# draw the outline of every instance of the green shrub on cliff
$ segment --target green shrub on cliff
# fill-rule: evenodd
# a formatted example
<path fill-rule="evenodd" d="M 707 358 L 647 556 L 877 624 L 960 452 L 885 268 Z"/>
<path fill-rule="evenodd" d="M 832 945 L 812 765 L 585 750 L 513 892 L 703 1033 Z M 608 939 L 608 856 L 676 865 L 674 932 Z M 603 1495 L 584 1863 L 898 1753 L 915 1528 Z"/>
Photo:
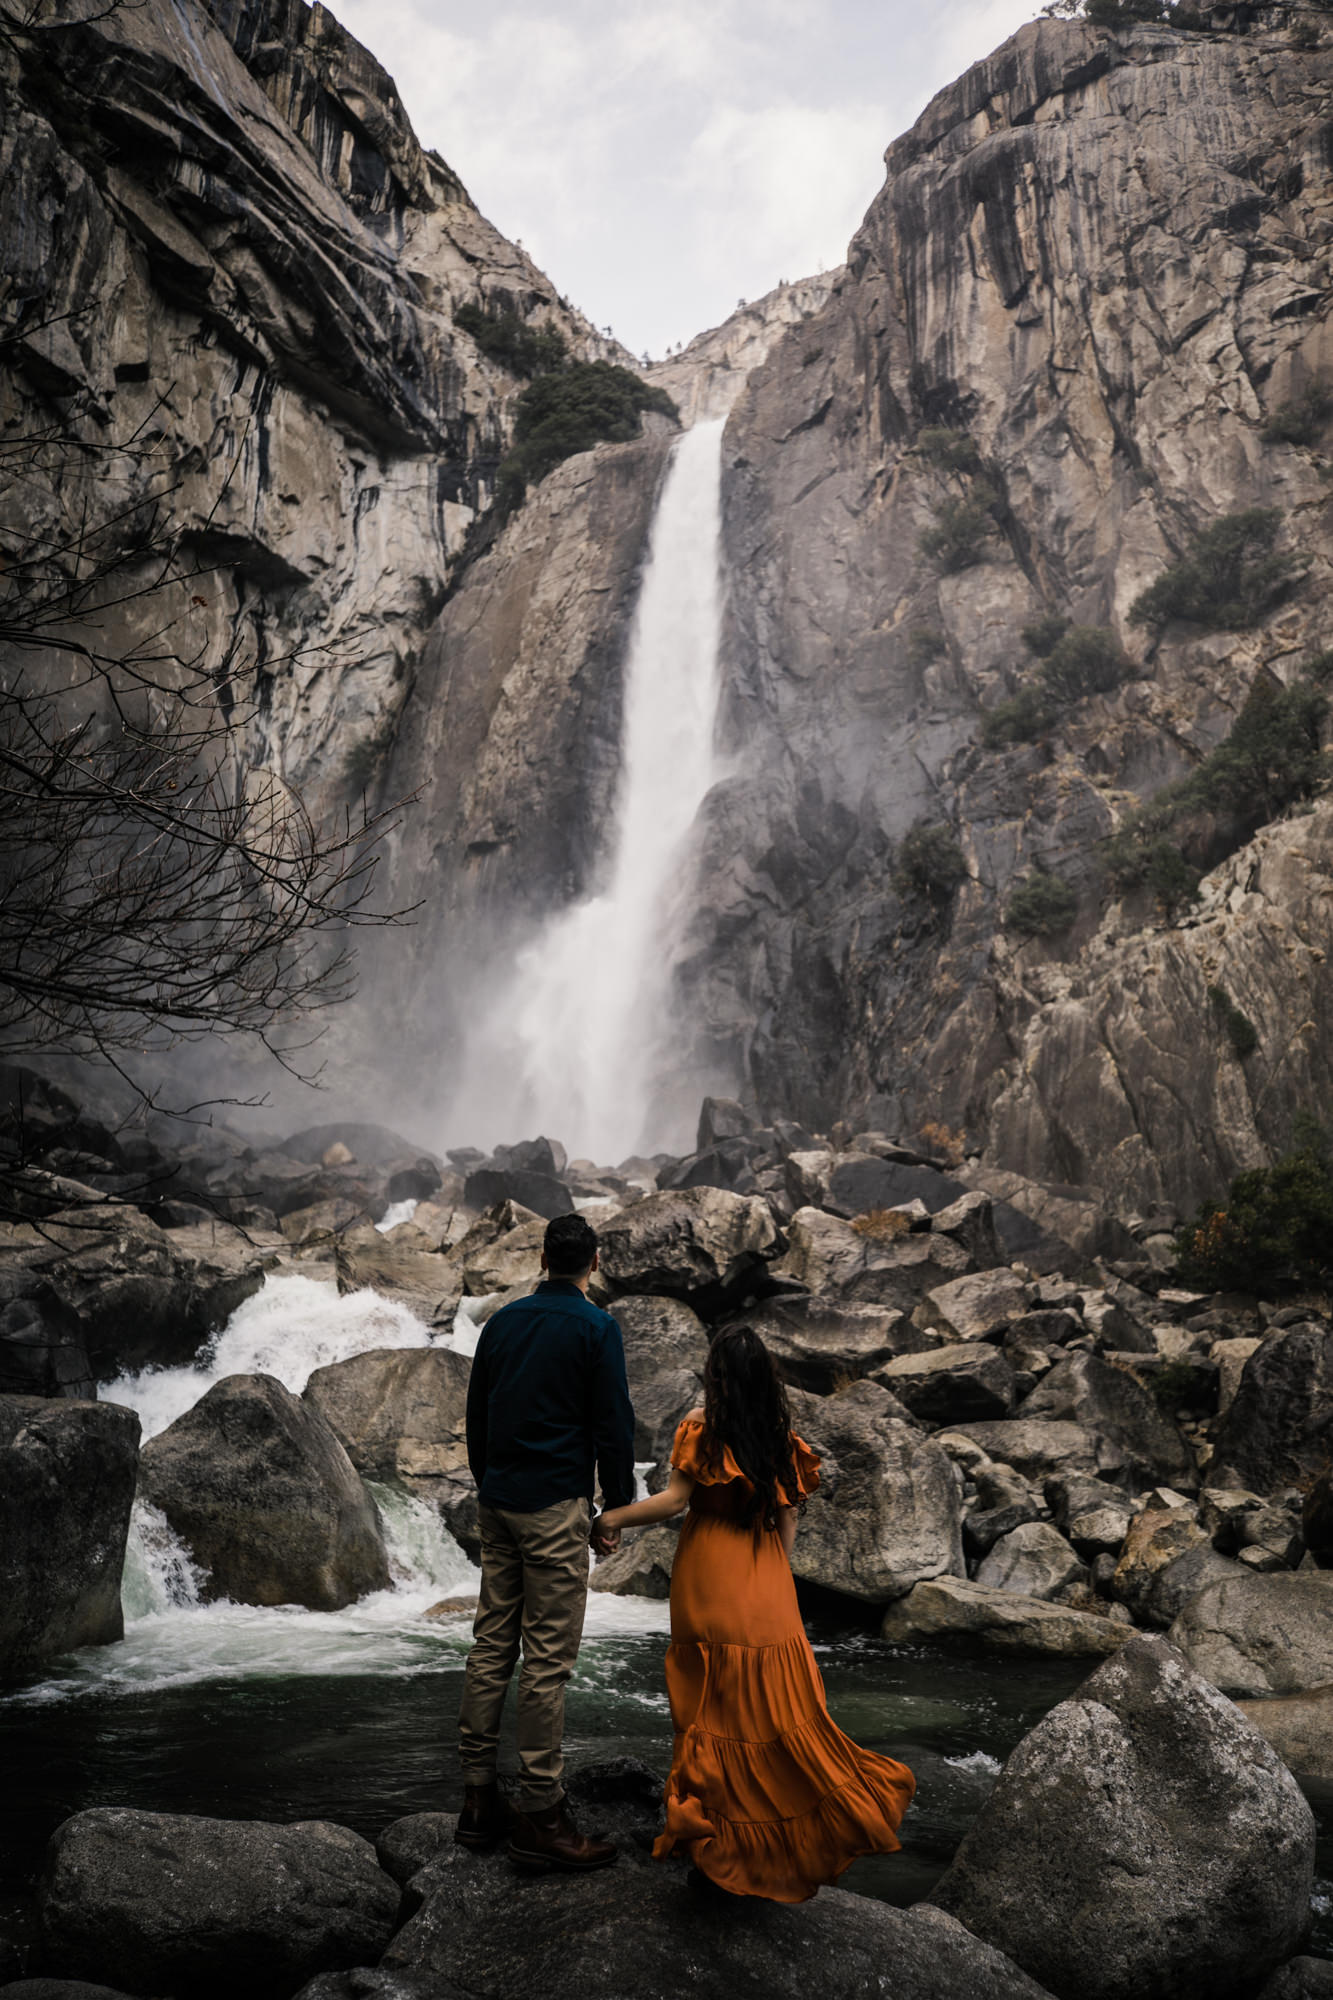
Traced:
<path fill-rule="evenodd" d="M 1222 517 L 1194 536 L 1189 552 L 1166 570 L 1135 600 L 1129 614 L 1132 623 L 1155 627 L 1177 619 L 1214 629 L 1246 629 L 1254 625 L 1268 604 L 1307 560 L 1300 552 L 1279 552 L 1275 546 L 1283 515 L 1278 508 L 1253 508 Z"/>
<path fill-rule="evenodd" d="M 1258 1047 L 1259 1036 L 1253 1023 L 1233 1001 L 1224 988 L 1215 984 L 1208 987 L 1207 995 L 1212 1013 L 1226 1034 L 1236 1056 L 1242 1061 Z"/>
<path fill-rule="evenodd" d="M 967 432 L 937 425 L 923 429 L 917 436 L 916 448 L 926 460 L 940 470 L 966 475 L 980 473 L 982 465 L 979 450 L 975 442 Z"/>
<path fill-rule="evenodd" d="M 1260 434 L 1265 442 L 1310 445 L 1317 442 L 1333 412 L 1333 393 L 1324 382 L 1314 382 L 1298 397 L 1282 405 L 1270 415 Z"/>
<path fill-rule="evenodd" d="M 1053 936 L 1069 928 L 1077 913 L 1077 897 L 1068 883 L 1059 876 L 1039 868 L 1026 875 L 1014 889 L 1004 912 L 1005 926 L 1022 934 L 1033 936 Z"/>
<path fill-rule="evenodd" d="M 513 448 L 501 463 L 496 480 L 496 506 L 505 519 L 521 504 L 528 485 L 537 483 L 566 458 L 602 442 L 626 442 L 641 434 L 641 412 L 653 409 L 678 422 L 677 406 L 664 389 L 648 384 L 625 368 L 601 362 L 573 362 L 554 373 L 538 375 L 520 395 L 516 409 Z"/>
<path fill-rule="evenodd" d="M 900 895 L 923 896 L 937 902 L 947 901 L 968 874 L 965 858 L 949 827 L 942 823 L 918 822 L 904 838 L 899 849 L 893 881 Z"/>
<path fill-rule="evenodd" d="M 1190 1283 L 1217 1290 L 1270 1293 L 1321 1282 L 1333 1261 L 1333 1169 L 1326 1136 L 1307 1125 L 1293 1150 L 1270 1167 L 1251 1170 L 1232 1180 L 1225 1203 L 1206 1202 L 1177 1236 L 1176 1249 L 1182 1276 Z"/>
<path fill-rule="evenodd" d="M 469 302 L 459 306 L 453 313 L 454 324 L 464 329 L 487 357 L 517 375 L 527 378 L 561 369 L 567 360 L 567 343 L 559 331 L 549 320 L 540 328 L 532 328 L 514 312 L 505 310 L 491 311 L 478 304 Z"/>
<path fill-rule="evenodd" d="M 1035 742 L 1046 733 L 1058 718 L 1059 709 L 1042 686 L 1031 684 L 983 715 L 981 741 L 987 748 L 1000 748 Z"/>
<path fill-rule="evenodd" d="M 1129 664 L 1111 629 L 1070 625 L 1058 638 L 1043 661 L 1041 678 L 1054 700 L 1072 703 L 1096 693 L 1109 692 L 1125 678 Z"/>
<path fill-rule="evenodd" d="M 995 527 L 991 508 L 978 498 L 946 499 L 934 513 L 934 526 L 922 533 L 919 543 L 920 552 L 930 560 L 937 562 L 944 574 L 956 573 L 985 559 L 987 542 Z"/>

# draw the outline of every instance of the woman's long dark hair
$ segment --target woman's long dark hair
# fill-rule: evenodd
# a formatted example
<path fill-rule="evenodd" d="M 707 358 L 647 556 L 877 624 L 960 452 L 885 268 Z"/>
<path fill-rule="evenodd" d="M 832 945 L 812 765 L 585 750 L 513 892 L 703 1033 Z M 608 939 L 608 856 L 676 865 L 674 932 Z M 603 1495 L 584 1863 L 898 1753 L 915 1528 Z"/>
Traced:
<path fill-rule="evenodd" d="M 778 1507 L 799 1502 L 787 1395 L 765 1344 L 751 1326 L 741 1326 L 719 1331 L 711 1342 L 704 1370 L 705 1443 L 715 1467 L 720 1469 L 724 1447 L 729 1450 L 754 1490 L 746 1518 L 751 1522 L 761 1518 L 767 1528 L 776 1526 Z"/>

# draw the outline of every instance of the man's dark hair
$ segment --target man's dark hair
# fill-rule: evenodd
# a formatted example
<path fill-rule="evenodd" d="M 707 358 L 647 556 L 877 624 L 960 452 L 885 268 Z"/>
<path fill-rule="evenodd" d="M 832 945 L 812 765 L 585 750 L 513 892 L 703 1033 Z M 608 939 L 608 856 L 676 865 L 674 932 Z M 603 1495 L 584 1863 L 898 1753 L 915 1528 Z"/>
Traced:
<path fill-rule="evenodd" d="M 553 1277 L 578 1278 L 590 1269 L 598 1248 L 597 1234 L 580 1214 L 570 1213 L 551 1220 L 545 1232 L 544 1245 L 548 1272 Z"/>

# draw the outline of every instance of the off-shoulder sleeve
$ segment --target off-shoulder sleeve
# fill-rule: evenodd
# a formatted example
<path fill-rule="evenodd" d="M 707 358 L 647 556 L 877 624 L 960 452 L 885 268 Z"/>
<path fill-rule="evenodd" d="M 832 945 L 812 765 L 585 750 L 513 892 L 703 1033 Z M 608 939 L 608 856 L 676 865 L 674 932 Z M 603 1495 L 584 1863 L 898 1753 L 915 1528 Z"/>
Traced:
<path fill-rule="evenodd" d="M 722 1484 L 745 1477 L 729 1450 L 724 1449 L 720 1467 L 714 1463 L 705 1447 L 703 1421 L 697 1418 L 687 1417 L 678 1424 L 671 1456 L 671 1465 L 701 1484 Z"/>
<path fill-rule="evenodd" d="M 812 1494 L 818 1487 L 820 1480 L 819 1468 L 821 1459 L 794 1431 L 791 1435 L 793 1463 L 797 1481 L 797 1497 L 803 1499 Z"/>

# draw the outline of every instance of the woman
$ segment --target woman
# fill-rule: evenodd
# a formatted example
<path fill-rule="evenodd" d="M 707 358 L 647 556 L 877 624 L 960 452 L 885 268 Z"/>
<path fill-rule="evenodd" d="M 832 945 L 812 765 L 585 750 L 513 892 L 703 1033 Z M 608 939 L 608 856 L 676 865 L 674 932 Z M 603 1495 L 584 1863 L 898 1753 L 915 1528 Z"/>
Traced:
<path fill-rule="evenodd" d="M 896 1830 L 916 1787 L 906 1766 L 856 1746 L 830 1721 L 823 1684 L 801 1621 L 790 1564 L 799 1508 L 818 1483 L 818 1457 L 791 1431 L 786 1395 L 764 1343 L 750 1327 L 722 1331 L 712 1342 L 704 1373 L 705 1399 L 677 1428 L 669 1483 L 661 1494 L 599 1516 L 593 1541 L 619 1530 L 669 1519 L 688 1509 L 673 1565 L 667 1680 L 675 1733 L 673 1761 L 665 1792 L 666 1827 L 653 1852 L 660 1859 L 683 1847 L 700 1873 L 721 1890 L 786 1902 L 804 1901 L 861 1854 L 897 1850 Z"/>

